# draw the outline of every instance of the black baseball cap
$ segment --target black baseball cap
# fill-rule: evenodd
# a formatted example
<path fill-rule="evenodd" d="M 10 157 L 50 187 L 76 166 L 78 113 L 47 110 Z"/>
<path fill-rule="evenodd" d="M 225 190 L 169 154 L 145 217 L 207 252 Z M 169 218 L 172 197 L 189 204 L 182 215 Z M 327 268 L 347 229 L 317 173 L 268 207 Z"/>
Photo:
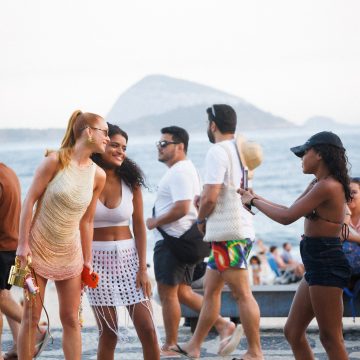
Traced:
<path fill-rule="evenodd" d="M 303 157 L 306 151 L 312 147 L 316 145 L 323 145 L 321 144 L 331 145 L 340 149 L 344 149 L 343 145 L 339 137 L 335 134 L 331 132 L 327 131 L 322 131 L 312 136 L 307 140 L 305 144 L 298 146 L 290 148 L 290 149 L 295 155 L 299 157 Z"/>

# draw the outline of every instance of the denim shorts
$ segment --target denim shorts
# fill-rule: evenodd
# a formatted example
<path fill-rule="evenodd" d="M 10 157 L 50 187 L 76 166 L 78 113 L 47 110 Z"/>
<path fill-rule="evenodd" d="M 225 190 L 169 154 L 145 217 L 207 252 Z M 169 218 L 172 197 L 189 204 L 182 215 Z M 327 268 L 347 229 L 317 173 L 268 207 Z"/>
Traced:
<path fill-rule="evenodd" d="M 337 287 L 342 289 L 347 286 L 350 279 L 351 270 L 342 248 L 340 238 L 336 237 L 311 237 L 303 236 L 302 240 L 300 243 L 300 252 L 305 269 L 305 273 L 304 277 L 309 286 L 315 285 Z"/>

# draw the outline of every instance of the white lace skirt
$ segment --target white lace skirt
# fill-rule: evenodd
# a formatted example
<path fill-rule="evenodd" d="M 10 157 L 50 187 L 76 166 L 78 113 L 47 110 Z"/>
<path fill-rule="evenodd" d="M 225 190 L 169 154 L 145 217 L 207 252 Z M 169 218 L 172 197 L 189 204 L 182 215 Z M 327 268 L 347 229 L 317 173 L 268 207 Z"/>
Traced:
<path fill-rule="evenodd" d="M 99 274 L 100 278 L 97 288 L 93 289 L 89 288 L 86 293 L 91 306 L 127 306 L 142 302 L 148 299 L 143 294 L 142 289 L 136 290 L 136 276 L 139 267 L 139 263 L 137 251 L 134 238 L 129 240 L 107 241 L 93 241 L 93 270 Z"/>

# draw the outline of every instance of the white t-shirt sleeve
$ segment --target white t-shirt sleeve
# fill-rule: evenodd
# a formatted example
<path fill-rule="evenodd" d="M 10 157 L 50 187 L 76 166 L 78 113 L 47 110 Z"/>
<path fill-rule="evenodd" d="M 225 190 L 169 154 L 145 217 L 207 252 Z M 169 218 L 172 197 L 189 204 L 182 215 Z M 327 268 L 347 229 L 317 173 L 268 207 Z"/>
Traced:
<path fill-rule="evenodd" d="M 227 170 L 228 162 L 228 156 L 225 150 L 221 146 L 215 145 L 208 150 L 205 161 L 205 169 L 206 169 L 205 173 L 204 184 L 222 184 L 224 183 Z"/>
<path fill-rule="evenodd" d="M 173 175 L 173 179 L 171 183 L 170 184 L 170 189 L 171 195 L 173 202 L 187 200 L 193 200 L 194 196 L 193 181 L 189 175 L 189 174 L 183 171 L 176 171 Z"/>

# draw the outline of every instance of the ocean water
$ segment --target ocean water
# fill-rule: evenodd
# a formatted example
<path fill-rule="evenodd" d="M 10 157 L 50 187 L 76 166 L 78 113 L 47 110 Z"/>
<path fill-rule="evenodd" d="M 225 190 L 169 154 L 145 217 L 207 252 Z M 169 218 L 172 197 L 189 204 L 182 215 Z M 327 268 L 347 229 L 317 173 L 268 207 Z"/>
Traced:
<path fill-rule="evenodd" d="M 289 206 L 302 192 L 306 186 L 311 180 L 313 176 L 302 174 L 301 161 L 289 151 L 289 147 L 303 144 L 314 131 L 302 129 L 290 130 L 270 130 L 258 132 L 254 131 L 244 133 L 247 139 L 257 141 L 263 147 L 264 155 L 264 160 L 261 166 L 256 169 L 253 184 L 254 191 L 270 200 Z M 128 147 L 128 156 L 137 162 L 144 171 L 150 189 L 143 189 L 144 205 L 144 218 L 151 217 L 151 210 L 155 199 L 157 184 L 166 170 L 166 166 L 157 161 L 157 152 L 155 142 L 159 136 L 147 135 L 129 138 Z M 22 188 L 22 196 L 24 197 L 31 183 L 34 171 L 43 158 L 45 149 L 49 148 L 56 149 L 60 143 L 50 143 L 45 140 L 40 143 L 25 143 L 21 142 L 0 144 L 0 161 L 12 167 L 19 176 Z M 263 239 L 266 244 L 279 246 L 286 241 L 292 243 L 297 248 L 303 229 L 303 223 L 302 219 L 288 226 L 284 226 L 272 221 L 262 214 L 258 212 L 254 217 L 254 221 L 257 237 Z M 337 131 L 346 148 L 351 166 L 350 173 L 354 176 L 360 176 L 360 128 L 346 128 Z M 204 174 L 204 161 L 206 152 L 210 145 L 205 134 L 190 134 L 190 140 L 188 156 L 199 170 L 200 174 Z M 150 232 L 148 238 L 148 261 L 152 262 L 153 239 Z"/>

